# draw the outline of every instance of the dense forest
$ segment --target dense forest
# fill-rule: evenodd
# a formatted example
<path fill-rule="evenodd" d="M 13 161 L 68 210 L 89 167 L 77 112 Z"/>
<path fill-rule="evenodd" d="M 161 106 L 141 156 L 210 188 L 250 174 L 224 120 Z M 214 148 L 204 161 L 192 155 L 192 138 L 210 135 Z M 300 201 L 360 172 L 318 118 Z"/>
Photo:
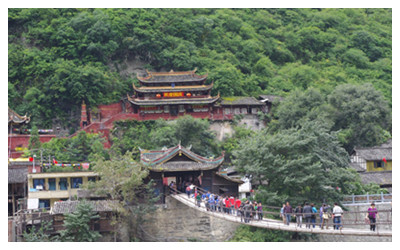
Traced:
<path fill-rule="evenodd" d="M 8 9 L 8 105 L 20 114 L 28 113 L 32 118 L 32 125 L 50 128 L 55 121 L 67 127 L 77 126 L 79 110 L 82 99 L 91 107 L 118 101 L 132 91 L 131 83 L 136 81 L 134 74 L 130 74 L 127 68 L 134 64 L 142 65 L 143 69 L 156 70 L 191 70 L 197 67 L 200 74 L 209 73 L 208 81 L 214 81 L 214 93 L 220 92 L 222 96 L 248 96 L 262 94 L 273 94 L 285 97 L 295 90 L 304 91 L 311 87 L 328 96 L 338 85 L 347 84 L 359 85 L 369 83 L 382 94 L 391 110 L 392 92 L 391 88 L 392 40 L 392 9 Z"/>

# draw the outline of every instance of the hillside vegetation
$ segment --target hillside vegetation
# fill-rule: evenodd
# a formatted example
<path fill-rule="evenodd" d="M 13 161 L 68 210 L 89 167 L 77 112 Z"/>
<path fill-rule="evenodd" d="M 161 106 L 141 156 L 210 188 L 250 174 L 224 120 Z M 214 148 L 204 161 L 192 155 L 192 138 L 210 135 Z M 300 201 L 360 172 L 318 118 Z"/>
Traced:
<path fill-rule="evenodd" d="M 65 126 L 77 126 L 77 120 L 70 117 L 77 114 L 83 99 L 90 107 L 117 101 L 132 90 L 131 83 L 135 81 L 135 76 L 123 74 L 125 61 L 141 61 L 148 70 L 191 70 L 197 67 L 199 74 L 209 73 L 208 79 L 215 82 L 213 94 L 220 92 L 222 96 L 232 96 L 270 94 L 285 96 L 295 89 L 303 91 L 312 86 L 327 95 L 338 85 L 371 83 L 375 89 L 379 90 L 391 107 L 392 21 L 392 9 L 9 9 L 8 14 L 8 63 L 8 90 L 9 106 L 22 114 L 29 113 L 32 118 L 32 124 L 49 128 L 54 121 L 59 121 Z"/>

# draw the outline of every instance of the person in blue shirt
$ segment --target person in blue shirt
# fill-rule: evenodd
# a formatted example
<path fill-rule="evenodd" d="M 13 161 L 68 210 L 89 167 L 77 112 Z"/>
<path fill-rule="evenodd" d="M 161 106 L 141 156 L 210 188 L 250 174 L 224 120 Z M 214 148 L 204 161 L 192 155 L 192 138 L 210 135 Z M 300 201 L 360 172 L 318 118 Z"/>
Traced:
<path fill-rule="evenodd" d="M 311 203 L 312 213 L 311 219 L 311 223 L 313 226 L 314 229 L 315 227 L 316 219 L 316 215 L 318 212 L 314 204 L 315 203 Z"/>
<path fill-rule="evenodd" d="M 215 211 L 215 202 L 214 195 L 210 195 L 210 197 L 208 201 L 210 206 L 210 209 L 212 212 Z"/>

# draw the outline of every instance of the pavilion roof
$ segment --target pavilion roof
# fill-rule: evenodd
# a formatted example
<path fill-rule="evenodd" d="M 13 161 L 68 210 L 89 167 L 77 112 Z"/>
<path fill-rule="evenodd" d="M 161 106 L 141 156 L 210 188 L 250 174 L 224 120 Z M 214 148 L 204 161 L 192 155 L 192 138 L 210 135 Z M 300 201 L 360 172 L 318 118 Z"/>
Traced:
<path fill-rule="evenodd" d="M 207 78 L 208 74 L 203 75 L 199 75 L 195 74 L 197 68 L 191 71 L 187 71 L 175 72 L 172 70 L 169 72 L 151 72 L 146 70 L 146 75 L 142 77 L 138 75 L 137 76 L 138 80 L 143 83 L 165 83 L 186 82 L 197 82 L 205 80 Z"/>
<path fill-rule="evenodd" d="M 15 124 L 29 123 L 31 118 L 26 116 L 28 115 L 22 116 L 18 114 L 14 111 L 8 107 L 8 123 L 17 123 Z"/>
<path fill-rule="evenodd" d="M 190 91 L 202 91 L 209 90 L 213 87 L 213 83 L 209 84 L 211 85 L 199 85 L 179 86 L 174 86 L 176 87 L 168 86 L 146 87 L 136 87 L 133 83 L 133 88 L 136 92 L 147 93 L 152 93 L 167 92 L 171 92 Z"/>
<path fill-rule="evenodd" d="M 200 98 L 202 97 L 195 98 L 197 97 L 183 98 L 172 98 L 152 99 L 146 99 L 132 98 L 128 96 L 128 100 L 132 103 L 136 105 L 158 105 L 179 104 L 210 104 L 215 102 L 220 98 L 219 95 L 218 96 L 212 97 L 206 97 Z"/>
<path fill-rule="evenodd" d="M 218 168 L 222 164 L 224 160 L 224 154 L 217 158 L 213 159 L 204 157 L 197 154 L 184 147 L 180 145 L 166 149 L 160 150 L 146 150 L 140 149 L 140 153 L 141 162 L 149 166 L 150 170 L 158 172 L 169 171 L 185 171 L 208 170 Z M 183 155 L 189 160 L 170 160 L 178 156 L 182 156 Z"/>

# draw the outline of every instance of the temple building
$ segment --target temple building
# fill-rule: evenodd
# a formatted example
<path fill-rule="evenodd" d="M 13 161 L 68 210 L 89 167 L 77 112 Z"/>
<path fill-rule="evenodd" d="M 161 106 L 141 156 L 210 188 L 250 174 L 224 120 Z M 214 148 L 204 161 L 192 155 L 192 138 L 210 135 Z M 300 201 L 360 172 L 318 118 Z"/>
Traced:
<path fill-rule="evenodd" d="M 140 158 L 141 162 L 148 166 L 150 171 L 149 178 L 155 181 L 156 194 L 162 194 L 166 192 L 167 187 L 171 182 L 175 183 L 178 191 L 184 192 L 186 187 L 187 186 L 193 184 L 205 190 L 215 194 L 221 194 L 238 196 L 238 186 L 243 183 L 243 181 L 230 178 L 218 172 L 224 160 L 224 154 L 214 159 L 206 158 L 199 155 L 180 145 L 176 146 L 171 148 L 159 150 L 148 150 L 140 149 Z"/>
<path fill-rule="evenodd" d="M 133 83 L 134 94 L 132 97 L 128 96 L 128 100 L 133 104 L 133 113 L 143 116 L 151 114 L 155 114 L 159 117 L 173 117 L 182 114 L 199 114 L 208 115 L 212 108 L 213 104 L 219 99 L 219 95 L 215 96 L 211 96 L 211 91 L 213 83 L 206 85 L 207 75 L 196 75 L 196 69 L 192 71 L 175 72 L 172 70 L 169 72 L 150 72 L 146 70 L 146 74 L 144 77 L 136 76 L 139 81 L 140 87 L 136 87 Z"/>
<path fill-rule="evenodd" d="M 133 94 L 129 94 L 118 102 L 90 108 L 82 101 L 81 116 L 81 129 L 89 133 L 102 133 L 106 140 L 105 147 L 111 147 L 109 135 L 115 121 L 126 120 L 135 120 L 139 121 L 148 120 L 155 120 L 159 119 L 172 120 L 185 115 L 189 115 L 195 118 L 208 119 L 212 121 L 229 121 L 234 120 L 236 115 L 252 121 L 243 123 L 253 124 L 256 128 L 262 128 L 263 121 L 258 121 L 258 114 L 270 112 L 273 96 L 255 98 L 246 96 L 220 97 L 219 93 L 215 96 L 210 95 L 214 85 L 213 82 L 207 83 L 208 74 L 200 75 L 195 73 L 197 69 L 189 71 L 184 71 L 176 72 L 172 70 L 168 72 L 155 72 L 146 70 L 143 74 L 137 74 L 138 85 L 133 84 Z"/>

